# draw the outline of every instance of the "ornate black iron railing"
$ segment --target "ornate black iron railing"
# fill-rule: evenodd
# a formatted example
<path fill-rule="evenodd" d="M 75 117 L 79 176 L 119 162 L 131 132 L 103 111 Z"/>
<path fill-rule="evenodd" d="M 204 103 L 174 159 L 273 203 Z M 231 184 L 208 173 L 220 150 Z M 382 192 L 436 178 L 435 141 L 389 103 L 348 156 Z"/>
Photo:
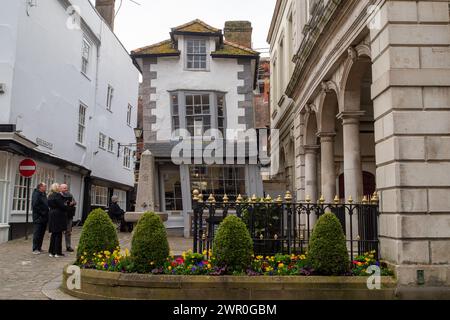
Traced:
<path fill-rule="evenodd" d="M 306 253 L 315 223 L 319 217 L 327 212 L 333 212 L 340 221 L 346 236 L 349 254 L 352 259 L 356 256 L 372 250 L 379 252 L 378 227 L 378 219 L 379 213 L 378 198 L 376 194 L 369 200 L 365 197 L 361 203 L 356 203 L 350 198 L 348 203 L 342 203 L 336 198 L 333 204 L 327 204 L 322 199 L 316 204 L 308 200 L 299 203 L 293 202 L 291 194 L 287 193 L 283 200 L 280 195 L 275 201 L 269 197 L 260 200 L 255 196 L 245 200 L 240 195 L 235 202 L 229 202 L 227 196 L 223 196 L 223 202 L 217 202 L 212 194 L 205 202 L 204 197 L 196 189 L 193 194 L 193 251 L 200 253 L 206 250 L 212 249 L 214 237 L 219 224 L 228 215 L 233 214 L 242 219 L 247 226 L 254 243 L 254 250 L 256 255 L 272 255 L 280 253 L 287 254 L 301 254 Z"/>

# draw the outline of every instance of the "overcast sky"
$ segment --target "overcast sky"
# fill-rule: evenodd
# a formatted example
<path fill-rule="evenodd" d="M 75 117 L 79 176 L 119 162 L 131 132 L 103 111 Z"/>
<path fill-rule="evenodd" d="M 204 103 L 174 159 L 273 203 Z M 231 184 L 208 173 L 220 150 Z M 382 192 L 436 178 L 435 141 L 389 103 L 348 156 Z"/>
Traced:
<path fill-rule="evenodd" d="M 268 48 L 266 39 L 276 0 L 133 0 L 141 4 L 136 6 L 131 0 L 116 0 L 116 11 L 123 1 L 122 5 L 116 17 L 115 28 L 116 34 L 129 51 L 141 47 L 169 39 L 170 28 L 177 26 L 198 18 L 216 28 L 222 29 L 226 20 L 248 20 L 252 22 L 253 28 L 253 47 L 257 49 Z M 95 0 L 90 1 L 95 4 Z"/>

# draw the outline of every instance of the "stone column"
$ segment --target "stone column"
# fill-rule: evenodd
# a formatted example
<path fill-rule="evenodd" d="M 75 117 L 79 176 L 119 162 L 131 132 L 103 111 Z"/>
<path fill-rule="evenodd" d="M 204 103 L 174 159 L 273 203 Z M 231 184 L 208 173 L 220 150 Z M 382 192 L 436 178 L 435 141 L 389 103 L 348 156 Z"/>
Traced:
<path fill-rule="evenodd" d="M 318 198 L 317 164 L 318 160 L 317 155 L 320 147 L 315 145 L 311 146 L 312 145 L 304 146 L 305 158 L 305 194 L 311 198 L 312 203 L 317 202 Z M 310 228 L 314 228 L 313 227 L 317 219 L 317 217 L 313 214 L 311 214 L 310 219 Z M 306 228 L 308 223 L 305 223 Z"/>
<path fill-rule="evenodd" d="M 425 286 L 450 285 L 450 139 L 449 135 L 450 121 L 450 42 L 448 1 L 386 1 L 380 10 L 379 21 L 371 31 L 373 70 L 372 98 L 374 105 L 377 175 L 377 187 L 379 191 L 381 212 L 379 228 L 382 258 L 395 267 L 399 284 L 406 285 L 417 285 L 423 278 Z"/>
<path fill-rule="evenodd" d="M 142 153 L 139 174 L 139 180 L 137 190 L 136 208 L 136 212 L 153 211 L 155 210 L 155 164 L 154 157 L 150 151 L 146 149 L 146 151 Z"/>
<path fill-rule="evenodd" d="M 334 140 L 336 135 L 335 133 L 319 133 L 321 144 L 321 191 L 326 203 L 333 203 L 334 198 L 336 194 L 336 177 L 334 144 Z"/>
<path fill-rule="evenodd" d="M 354 201 L 359 201 L 363 194 L 363 186 L 362 169 L 361 158 L 360 135 L 360 117 L 365 113 L 360 111 L 354 112 L 344 112 L 339 114 L 338 117 L 342 120 L 343 126 L 344 171 L 345 183 L 345 195 L 347 201 L 351 196 Z"/>

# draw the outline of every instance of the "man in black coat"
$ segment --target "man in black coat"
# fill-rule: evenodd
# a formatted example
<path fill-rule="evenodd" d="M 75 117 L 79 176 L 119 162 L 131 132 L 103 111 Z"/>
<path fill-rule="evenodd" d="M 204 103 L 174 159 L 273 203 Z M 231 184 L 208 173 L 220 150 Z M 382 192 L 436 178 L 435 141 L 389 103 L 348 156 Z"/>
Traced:
<path fill-rule="evenodd" d="M 74 252 L 74 249 L 72 247 L 71 242 L 71 238 L 73 225 L 73 221 L 76 211 L 76 204 L 77 204 L 73 197 L 73 196 L 69 191 L 68 185 L 64 184 L 63 184 L 59 187 L 61 188 L 61 192 L 64 198 L 65 203 L 67 207 L 66 213 L 67 217 L 67 227 L 65 233 L 64 231 L 65 236 L 66 250 L 68 252 Z"/>
<path fill-rule="evenodd" d="M 32 197 L 32 205 L 33 231 L 33 253 L 38 254 L 42 253 L 42 245 L 48 221 L 49 211 L 48 202 L 46 193 L 47 187 L 45 183 L 40 183 L 37 187 L 33 192 Z"/>

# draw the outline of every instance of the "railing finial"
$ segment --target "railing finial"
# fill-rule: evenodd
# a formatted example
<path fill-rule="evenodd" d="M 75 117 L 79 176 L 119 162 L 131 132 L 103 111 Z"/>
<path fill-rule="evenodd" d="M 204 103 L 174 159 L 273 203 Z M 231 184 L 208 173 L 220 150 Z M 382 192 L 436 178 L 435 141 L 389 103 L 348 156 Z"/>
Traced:
<path fill-rule="evenodd" d="M 289 203 L 292 202 L 292 198 L 293 199 L 291 194 L 290 191 L 287 191 L 285 195 L 285 202 Z"/>
<path fill-rule="evenodd" d="M 325 202 L 325 199 L 323 195 L 322 194 L 319 200 L 319 202 L 322 206 Z"/>
<path fill-rule="evenodd" d="M 207 201 L 209 202 L 207 203 L 210 203 L 215 204 L 216 202 L 215 198 L 212 193 L 211 195 L 210 193 L 210 195 Z"/>
<path fill-rule="evenodd" d="M 198 189 L 194 189 L 193 192 L 192 196 L 194 197 L 192 198 L 194 201 L 198 201 L 199 200 L 198 195 L 199 197 L 199 191 Z"/>
<path fill-rule="evenodd" d="M 340 199 L 338 195 L 336 195 L 334 199 L 334 203 L 337 204 L 341 203 L 340 202 Z"/>

